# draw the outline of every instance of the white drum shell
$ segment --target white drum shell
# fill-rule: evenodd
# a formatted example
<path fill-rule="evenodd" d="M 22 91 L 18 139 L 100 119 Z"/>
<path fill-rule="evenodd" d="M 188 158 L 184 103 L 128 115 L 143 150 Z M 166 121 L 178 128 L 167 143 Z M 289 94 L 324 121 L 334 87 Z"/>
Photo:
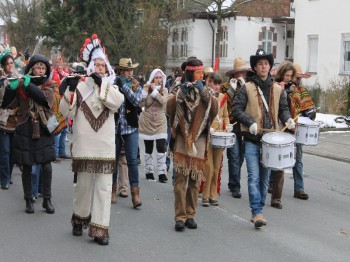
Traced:
<path fill-rule="evenodd" d="M 305 145 L 317 145 L 319 140 L 320 125 L 316 122 L 313 121 L 308 118 L 304 117 L 299 117 L 298 120 L 297 126 L 295 131 L 296 141 L 298 143 Z"/>
<path fill-rule="evenodd" d="M 295 139 L 292 135 L 285 133 L 281 133 L 273 132 L 264 135 L 261 141 L 262 145 L 261 150 L 261 161 L 264 167 L 269 168 L 273 170 L 281 170 L 290 168 L 295 165 Z M 269 142 L 270 138 L 274 136 L 279 136 L 286 139 L 279 139 L 282 141 L 277 141 L 273 143 Z"/>
<path fill-rule="evenodd" d="M 212 147 L 217 148 L 229 148 L 233 146 L 236 142 L 236 136 L 234 133 L 220 132 L 212 132 L 210 135 L 211 143 Z"/>

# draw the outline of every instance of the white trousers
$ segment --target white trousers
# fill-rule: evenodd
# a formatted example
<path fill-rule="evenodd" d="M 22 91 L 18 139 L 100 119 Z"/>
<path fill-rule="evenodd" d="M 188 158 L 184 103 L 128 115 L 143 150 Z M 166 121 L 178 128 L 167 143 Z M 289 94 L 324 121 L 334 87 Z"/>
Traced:
<path fill-rule="evenodd" d="M 85 218 L 91 214 L 91 223 L 95 224 L 102 228 L 108 228 L 110 220 L 111 199 L 112 183 L 112 174 L 101 174 L 103 173 L 96 174 L 84 172 L 78 172 L 77 179 L 74 189 L 73 212 L 80 217 Z"/>

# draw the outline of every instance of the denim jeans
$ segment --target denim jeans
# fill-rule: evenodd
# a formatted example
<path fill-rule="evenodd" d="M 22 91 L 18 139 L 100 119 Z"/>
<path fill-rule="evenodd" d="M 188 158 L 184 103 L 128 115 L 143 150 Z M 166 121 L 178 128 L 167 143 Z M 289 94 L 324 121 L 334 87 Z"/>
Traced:
<path fill-rule="evenodd" d="M 250 206 L 253 214 L 254 215 L 263 213 L 263 206 L 264 208 L 267 192 L 270 169 L 265 168 L 260 161 L 260 144 L 248 141 L 245 141 L 245 154 L 248 176 L 248 189 Z"/>
<path fill-rule="evenodd" d="M 67 132 L 67 127 L 66 127 L 62 129 L 60 133 L 59 133 L 54 136 L 55 144 L 55 150 L 56 158 L 61 157 L 65 157 L 66 155 L 65 147 Z"/>
<path fill-rule="evenodd" d="M 294 187 L 294 191 L 297 192 L 299 192 L 304 191 L 303 172 L 302 153 L 303 153 L 302 150 L 303 145 L 298 143 L 296 145 L 296 162 L 293 168 Z"/>
<path fill-rule="evenodd" d="M 125 154 L 127 162 L 129 179 L 129 183 L 131 187 L 138 187 L 139 183 L 138 162 L 137 156 L 138 154 L 138 145 L 139 135 L 137 130 L 136 132 L 126 135 L 124 135 L 116 134 L 115 140 L 116 146 L 116 164 L 118 164 L 121 148 L 124 141 Z M 118 170 L 113 175 L 113 182 L 117 183 L 117 174 Z"/>
<path fill-rule="evenodd" d="M 11 175 L 13 167 L 12 159 L 11 154 L 12 156 L 12 146 L 14 133 L 9 133 L 2 131 L 0 131 L 0 173 L 1 185 L 4 186 L 9 185 L 11 180 Z"/>
<path fill-rule="evenodd" d="M 241 174 L 241 168 L 244 161 L 244 147 L 241 133 L 236 133 L 236 143 L 232 146 L 234 147 L 227 148 L 228 169 L 229 173 L 229 178 L 228 187 L 231 192 L 235 192 L 240 191 L 241 185 L 240 186 Z"/>
<path fill-rule="evenodd" d="M 32 193 L 34 197 L 38 197 L 38 193 L 42 191 L 40 189 L 39 191 L 39 186 L 40 176 L 42 168 L 41 164 L 33 164 L 32 167 Z"/>

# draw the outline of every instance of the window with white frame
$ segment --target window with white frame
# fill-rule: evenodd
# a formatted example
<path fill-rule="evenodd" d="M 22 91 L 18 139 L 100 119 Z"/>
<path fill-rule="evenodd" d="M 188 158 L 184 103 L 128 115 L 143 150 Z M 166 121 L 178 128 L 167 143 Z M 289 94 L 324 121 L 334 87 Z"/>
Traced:
<path fill-rule="evenodd" d="M 267 54 L 271 54 L 272 52 L 273 37 L 273 33 L 274 32 L 265 30 L 263 31 L 262 32 L 262 49 L 264 49 Z"/>
<path fill-rule="evenodd" d="M 180 47 L 180 57 L 187 57 L 187 47 L 188 33 L 188 29 L 186 28 L 182 28 L 181 31 L 181 35 L 179 43 Z"/>
<path fill-rule="evenodd" d="M 223 26 L 222 29 L 222 31 L 220 37 L 220 57 L 225 58 L 227 57 L 228 49 L 228 31 L 227 26 Z"/>
<path fill-rule="evenodd" d="M 317 73 L 318 55 L 318 35 L 309 35 L 308 38 L 308 62 L 307 71 L 310 73 Z"/>
<path fill-rule="evenodd" d="M 348 33 L 342 35 L 342 64 L 341 73 L 350 74 L 350 33 Z"/>

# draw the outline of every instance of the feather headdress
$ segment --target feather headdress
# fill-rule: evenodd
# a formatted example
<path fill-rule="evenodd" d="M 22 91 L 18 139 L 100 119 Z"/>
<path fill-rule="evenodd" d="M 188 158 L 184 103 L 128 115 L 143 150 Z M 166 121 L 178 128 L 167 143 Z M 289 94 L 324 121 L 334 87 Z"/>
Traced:
<path fill-rule="evenodd" d="M 94 60 L 98 58 L 103 59 L 106 64 L 108 72 L 108 78 L 110 83 L 113 84 L 115 79 L 115 73 L 108 60 L 107 56 L 105 52 L 105 47 L 102 46 L 101 41 L 98 37 L 97 34 L 93 34 L 90 40 L 88 37 L 84 42 L 83 46 L 80 50 L 80 56 L 83 61 L 88 65 L 87 70 L 87 74 L 94 72 Z"/>

